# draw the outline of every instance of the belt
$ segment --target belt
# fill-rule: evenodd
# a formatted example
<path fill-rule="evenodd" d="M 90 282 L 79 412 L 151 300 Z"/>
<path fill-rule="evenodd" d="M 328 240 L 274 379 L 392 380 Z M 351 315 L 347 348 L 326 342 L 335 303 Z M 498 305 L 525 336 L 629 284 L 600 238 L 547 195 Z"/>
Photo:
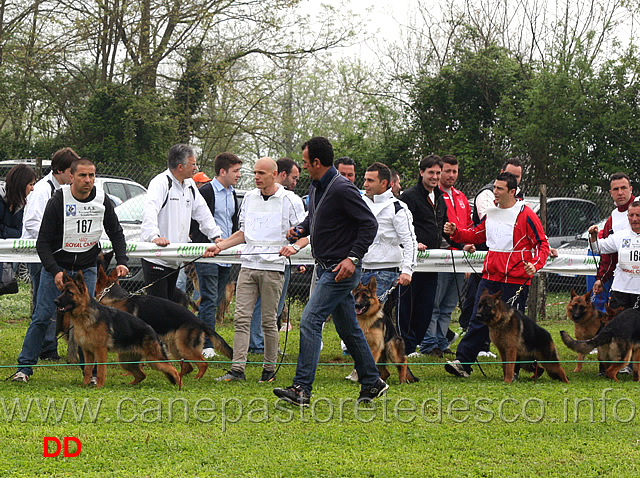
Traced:
<path fill-rule="evenodd" d="M 395 267 L 390 267 L 392 268 L 379 268 L 375 269 L 367 268 L 362 268 L 362 272 L 382 272 L 380 271 L 399 273 L 399 268 Z"/>
<path fill-rule="evenodd" d="M 314 258 L 316 263 L 321 267 L 324 269 L 332 269 L 344 259 L 329 259 L 323 260 L 316 258 Z"/>

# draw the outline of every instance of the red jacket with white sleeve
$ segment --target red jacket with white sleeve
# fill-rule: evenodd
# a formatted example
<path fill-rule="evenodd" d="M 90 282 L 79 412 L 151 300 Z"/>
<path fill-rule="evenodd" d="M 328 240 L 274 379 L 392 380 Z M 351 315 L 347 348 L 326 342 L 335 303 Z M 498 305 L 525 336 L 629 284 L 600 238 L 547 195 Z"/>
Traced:
<path fill-rule="evenodd" d="M 549 252 L 549 244 L 541 223 L 538 217 L 529 206 L 522 201 L 516 201 L 515 205 L 510 208 L 491 207 L 479 225 L 469 229 L 459 229 L 452 235 L 452 239 L 457 242 L 478 244 L 486 241 L 489 251 L 484 261 L 483 278 L 488 280 L 513 284 L 525 284 L 531 277 L 524 271 L 524 262 L 532 263 L 538 271 L 545 265 Z"/>
<path fill-rule="evenodd" d="M 471 209 L 467 198 L 464 193 L 454 187 L 448 192 L 441 187 L 447 210 L 447 218 L 448 222 L 455 223 L 458 229 L 464 229 L 471 228 L 474 226 L 471 215 Z M 462 250 L 465 244 L 455 242 L 452 239 L 448 241 L 451 246 L 442 246 L 450 249 L 454 249 Z M 446 240 L 446 235 L 442 238 Z"/>

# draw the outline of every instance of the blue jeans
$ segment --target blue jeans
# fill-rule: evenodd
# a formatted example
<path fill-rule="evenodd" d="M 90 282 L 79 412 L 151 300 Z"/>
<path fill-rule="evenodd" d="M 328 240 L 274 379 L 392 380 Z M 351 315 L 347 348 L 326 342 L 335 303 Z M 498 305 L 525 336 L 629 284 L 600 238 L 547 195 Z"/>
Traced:
<path fill-rule="evenodd" d="M 264 353 L 264 336 L 262 328 L 261 309 L 261 300 L 259 295 L 251 319 L 250 333 L 249 352 L 252 353 Z M 282 292 L 278 306 L 277 313 L 277 317 L 280 317 L 284 309 L 291 272 L 291 266 L 287 265 L 286 264 L 284 272 L 284 282 Z"/>
<path fill-rule="evenodd" d="M 46 330 L 46 331 L 40 354 L 49 355 L 57 355 L 57 346 L 55 314 Z M 42 268 L 42 264 L 38 263 L 28 263 L 27 268 L 31 279 L 32 291 L 32 302 L 35 306 L 37 303 L 38 290 Z"/>
<path fill-rule="evenodd" d="M 378 297 L 379 297 L 392 287 L 399 275 L 399 273 L 391 271 L 375 270 L 368 270 L 362 273 L 360 281 L 363 285 L 367 285 L 372 277 L 375 276 L 377 283 L 376 293 Z M 390 295 L 386 297 L 385 302 L 389 299 Z"/>
<path fill-rule="evenodd" d="M 38 298 L 32 318 L 26 334 L 21 352 L 18 358 L 19 370 L 29 376 L 33 374 L 33 369 L 29 366 L 37 364 L 39 355 L 44 339 L 46 331 L 52 317 L 56 317 L 56 306 L 53 301 L 60 295 L 60 291 L 55 284 L 53 276 L 43 268 L 41 272 L 39 285 L 37 294 Z M 96 266 L 82 270 L 87 288 L 91 296 L 94 296 L 96 282 L 97 270 Z M 67 270 L 67 273 L 72 276 L 74 273 Z"/>
<path fill-rule="evenodd" d="M 216 317 L 217 307 L 225 293 L 225 288 L 229 279 L 231 268 L 217 265 L 219 264 L 200 263 L 196 262 L 195 267 L 199 283 L 201 298 L 198 317 L 215 330 Z M 205 335 L 205 339 L 204 348 L 214 348 L 208 336 Z"/>
<path fill-rule="evenodd" d="M 512 284 L 490 281 L 483 278 L 479 283 L 473 311 L 469 325 L 466 333 L 458 345 L 456 352 L 456 358 L 463 363 L 471 363 L 475 361 L 479 352 L 482 351 L 486 343 L 490 340 L 488 326 L 479 321 L 476 316 L 479 299 L 485 289 L 490 295 L 502 290 L 502 300 L 506 301 L 512 298 L 521 286 L 518 284 Z M 514 305 L 515 308 L 524 313 L 528 295 L 529 286 L 527 284 L 523 289 Z"/>
<path fill-rule="evenodd" d="M 449 346 L 449 342 L 446 337 L 450 322 L 452 313 L 459 301 L 459 295 L 462 291 L 464 283 L 464 273 L 442 272 L 438 272 L 438 280 L 431 321 L 420 347 L 420 352 L 424 354 L 428 353 L 437 347 L 443 351 L 447 350 Z"/>
<path fill-rule="evenodd" d="M 322 326 L 331 314 L 338 334 L 345 343 L 349 352 L 354 359 L 360 382 L 363 388 L 375 386 L 379 378 L 379 373 L 369 347 L 362 331 L 357 323 L 354 298 L 351 292 L 358 284 L 361 273 L 360 267 L 356 267 L 355 273 L 351 277 L 338 282 L 334 281 L 337 273 L 316 265 L 317 281 L 309 300 L 303 311 L 300 324 L 300 349 L 297 361 L 297 366 L 293 384 L 301 386 L 307 393 L 311 393 L 319 359 L 322 337 Z"/>
<path fill-rule="evenodd" d="M 414 352 L 416 348 L 422 341 L 429 326 L 431 319 L 437 284 L 438 272 L 415 272 L 412 277 L 412 282 L 408 287 L 400 286 L 399 314 L 399 321 L 400 331 L 405 343 L 405 350 L 407 354 Z"/>

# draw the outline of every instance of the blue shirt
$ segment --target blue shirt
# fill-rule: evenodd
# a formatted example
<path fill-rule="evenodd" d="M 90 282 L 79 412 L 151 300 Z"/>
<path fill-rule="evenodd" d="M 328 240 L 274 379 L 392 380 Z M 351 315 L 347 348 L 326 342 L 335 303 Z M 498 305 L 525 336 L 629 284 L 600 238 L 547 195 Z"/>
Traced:
<path fill-rule="evenodd" d="M 233 193 L 234 189 L 232 185 L 226 188 L 215 178 L 212 181 L 212 186 L 215 196 L 215 207 L 214 218 L 216 223 L 222 230 L 222 238 L 228 238 L 232 233 L 233 225 L 232 220 L 235 210 L 236 205 Z"/>

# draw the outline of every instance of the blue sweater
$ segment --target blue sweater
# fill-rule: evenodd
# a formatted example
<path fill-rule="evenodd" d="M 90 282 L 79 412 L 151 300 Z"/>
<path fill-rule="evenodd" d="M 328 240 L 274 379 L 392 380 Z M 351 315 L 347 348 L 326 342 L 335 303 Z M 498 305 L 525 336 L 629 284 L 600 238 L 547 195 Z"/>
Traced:
<path fill-rule="evenodd" d="M 22 208 L 12 213 L 9 208 L 3 197 L 0 197 L 0 238 L 4 239 L 11 238 L 17 238 L 21 237 L 24 208 Z"/>
<path fill-rule="evenodd" d="M 320 180 L 313 181 L 309 190 L 309 211 L 307 217 L 299 226 L 303 228 L 302 236 L 311 235 L 312 252 L 314 257 L 320 261 L 331 264 L 340 262 L 348 257 L 356 257 L 362 259 L 375 238 L 377 231 L 377 222 L 374 215 L 362 199 L 360 192 L 350 181 L 338 174 L 335 168 L 331 167 Z"/>

